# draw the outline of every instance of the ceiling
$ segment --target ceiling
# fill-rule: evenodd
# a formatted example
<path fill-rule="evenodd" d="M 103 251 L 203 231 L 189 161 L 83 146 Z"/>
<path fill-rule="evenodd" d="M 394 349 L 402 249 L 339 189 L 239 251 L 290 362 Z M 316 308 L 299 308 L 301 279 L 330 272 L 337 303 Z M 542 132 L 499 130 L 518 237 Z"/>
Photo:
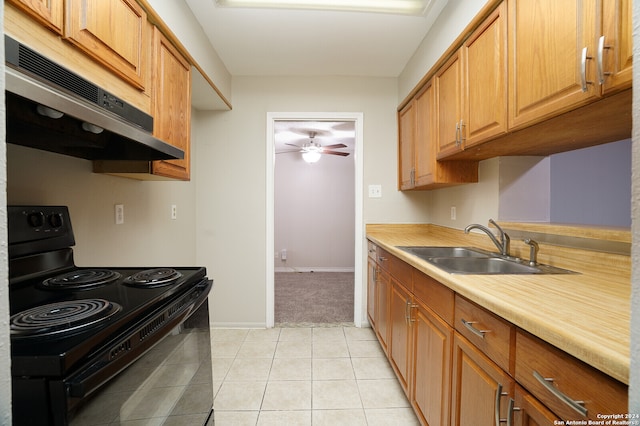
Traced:
<path fill-rule="evenodd" d="M 425 36 L 429 29 L 448 0 L 432 0 L 423 16 L 413 16 L 345 11 L 235 8 L 216 6 L 215 0 L 185 0 L 232 76 L 358 76 L 397 77 L 401 72 Z"/>
<path fill-rule="evenodd" d="M 276 153 L 282 153 L 286 152 L 293 153 L 300 152 L 297 148 L 288 144 L 302 146 L 310 141 L 310 136 L 314 136 L 313 141 L 323 146 L 337 144 L 345 144 L 345 148 L 336 149 L 336 151 L 353 154 L 355 145 L 355 122 L 351 121 L 342 122 L 338 121 L 274 121 L 274 143 Z"/>

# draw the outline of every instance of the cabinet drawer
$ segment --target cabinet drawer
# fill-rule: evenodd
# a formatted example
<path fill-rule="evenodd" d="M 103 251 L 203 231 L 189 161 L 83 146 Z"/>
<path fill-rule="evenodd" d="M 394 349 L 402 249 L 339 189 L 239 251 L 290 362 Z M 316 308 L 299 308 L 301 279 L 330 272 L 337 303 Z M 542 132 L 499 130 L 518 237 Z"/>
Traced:
<path fill-rule="evenodd" d="M 369 241 L 368 242 L 368 257 L 373 260 L 376 261 L 377 261 L 377 247 L 373 242 Z"/>
<path fill-rule="evenodd" d="M 510 362 L 512 358 L 510 353 L 515 333 L 515 327 L 509 323 L 458 295 L 456 295 L 455 302 L 455 321 L 454 326 L 457 331 L 464 336 L 505 371 L 514 372 Z"/>
<path fill-rule="evenodd" d="M 535 337 L 518 330 L 516 334 L 516 356 L 515 377 L 526 389 L 562 419 L 589 419 L 600 420 L 597 415 L 627 413 L 628 389 L 626 385 L 617 381 L 579 360 Z"/>
<path fill-rule="evenodd" d="M 452 325 L 454 320 L 454 292 L 450 289 L 435 280 L 427 275 L 419 271 L 414 269 L 413 284 L 414 282 L 414 294 L 417 299 L 431 309 L 450 325 Z"/>
<path fill-rule="evenodd" d="M 412 278 L 412 272 L 414 268 L 405 262 L 394 256 L 385 250 L 378 247 L 378 263 L 380 267 L 386 270 L 404 286 L 411 292 L 413 291 Z"/>

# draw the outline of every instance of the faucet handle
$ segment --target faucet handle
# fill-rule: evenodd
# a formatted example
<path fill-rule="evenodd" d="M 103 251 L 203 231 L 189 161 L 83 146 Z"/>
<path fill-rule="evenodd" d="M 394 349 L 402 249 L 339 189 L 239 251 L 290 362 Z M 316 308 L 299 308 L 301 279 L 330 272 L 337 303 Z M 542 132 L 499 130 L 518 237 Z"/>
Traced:
<path fill-rule="evenodd" d="M 510 252 L 510 238 L 508 234 L 492 219 L 489 219 L 489 223 L 495 227 L 499 232 L 502 246 L 502 254 L 508 256 Z"/>

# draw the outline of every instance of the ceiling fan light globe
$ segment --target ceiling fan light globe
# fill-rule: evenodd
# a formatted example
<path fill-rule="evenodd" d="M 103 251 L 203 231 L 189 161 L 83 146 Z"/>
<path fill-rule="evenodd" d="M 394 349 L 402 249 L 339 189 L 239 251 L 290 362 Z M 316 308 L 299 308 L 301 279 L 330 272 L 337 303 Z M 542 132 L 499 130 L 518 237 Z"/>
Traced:
<path fill-rule="evenodd" d="M 316 151 L 308 151 L 303 153 L 302 154 L 303 160 L 308 163 L 315 163 L 319 160 L 321 156 L 320 152 Z"/>

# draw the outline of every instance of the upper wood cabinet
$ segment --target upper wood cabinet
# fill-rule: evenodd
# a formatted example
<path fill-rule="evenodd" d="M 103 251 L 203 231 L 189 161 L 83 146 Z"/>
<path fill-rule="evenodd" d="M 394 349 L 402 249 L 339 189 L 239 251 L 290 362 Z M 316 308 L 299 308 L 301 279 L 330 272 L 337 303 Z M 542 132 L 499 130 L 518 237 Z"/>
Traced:
<path fill-rule="evenodd" d="M 598 39 L 597 56 L 597 74 L 598 82 L 603 84 L 604 92 L 608 93 L 630 87 L 632 83 L 632 65 L 633 53 L 632 30 L 632 0 L 602 0 L 602 36 Z"/>
<path fill-rule="evenodd" d="M 632 10 L 631 0 L 568 0 L 564 1 L 544 0 L 526 2 L 509 0 L 509 128 L 514 129 L 552 117 L 598 99 L 603 95 L 631 87 L 632 57 Z"/>
<path fill-rule="evenodd" d="M 444 158 L 453 153 L 462 150 L 463 138 L 461 131 L 461 126 L 464 126 L 463 115 L 463 105 L 462 107 L 464 89 L 463 84 L 464 60 L 462 51 L 458 50 L 438 71 L 434 77 L 434 81 L 436 101 L 436 108 L 437 126 L 436 135 L 437 157 Z"/>
<path fill-rule="evenodd" d="M 413 189 L 415 186 L 414 150 L 415 140 L 415 103 L 411 102 L 398 112 L 399 133 L 398 138 L 398 171 L 399 189 L 404 190 Z"/>
<path fill-rule="evenodd" d="M 399 186 L 400 190 L 419 189 L 427 189 L 478 181 L 478 162 L 460 162 L 454 161 L 438 162 L 436 156 L 436 102 L 434 85 L 430 80 L 398 114 L 399 128 Z"/>
<path fill-rule="evenodd" d="M 115 0 L 111 1 L 97 0 L 68 0 L 64 33 L 66 38 L 85 53 L 138 89 L 144 90 L 145 52 L 149 45 L 146 13 L 138 3 L 133 0 Z"/>
<path fill-rule="evenodd" d="M 507 10 L 506 3 L 501 3 L 484 21 L 464 43 L 461 49 L 464 59 L 463 120 L 460 131 L 464 149 L 478 144 L 507 131 L 507 76 L 508 72 L 507 57 Z"/>
<path fill-rule="evenodd" d="M 190 180 L 190 152 L 191 98 L 191 65 L 158 29 L 154 28 L 153 38 L 154 52 L 152 83 L 153 87 L 152 102 L 152 108 L 154 120 L 154 135 L 160 139 L 177 147 L 184 151 L 184 159 L 176 160 L 163 160 L 153 162 L 152 173 L 161 176 L 183 180 Z"/>
<path fill-rule="evenodd" d="M 12 4 L 46 27 L 50 29 L 59 35 L 63 35 L 64 11 L 64 0 L 6 0 L 7 2 Z"/>
<path fill-rule="evenodd" d="M 507 29 L 506 4 L 501 4 L 490 14 L 434 76 L 436 91 L 437 117 L 437 155 L 439 159 L 446 158 L 452 154 L 506 132 L 507 128 L 507 56 L 506 35 Z"/>

